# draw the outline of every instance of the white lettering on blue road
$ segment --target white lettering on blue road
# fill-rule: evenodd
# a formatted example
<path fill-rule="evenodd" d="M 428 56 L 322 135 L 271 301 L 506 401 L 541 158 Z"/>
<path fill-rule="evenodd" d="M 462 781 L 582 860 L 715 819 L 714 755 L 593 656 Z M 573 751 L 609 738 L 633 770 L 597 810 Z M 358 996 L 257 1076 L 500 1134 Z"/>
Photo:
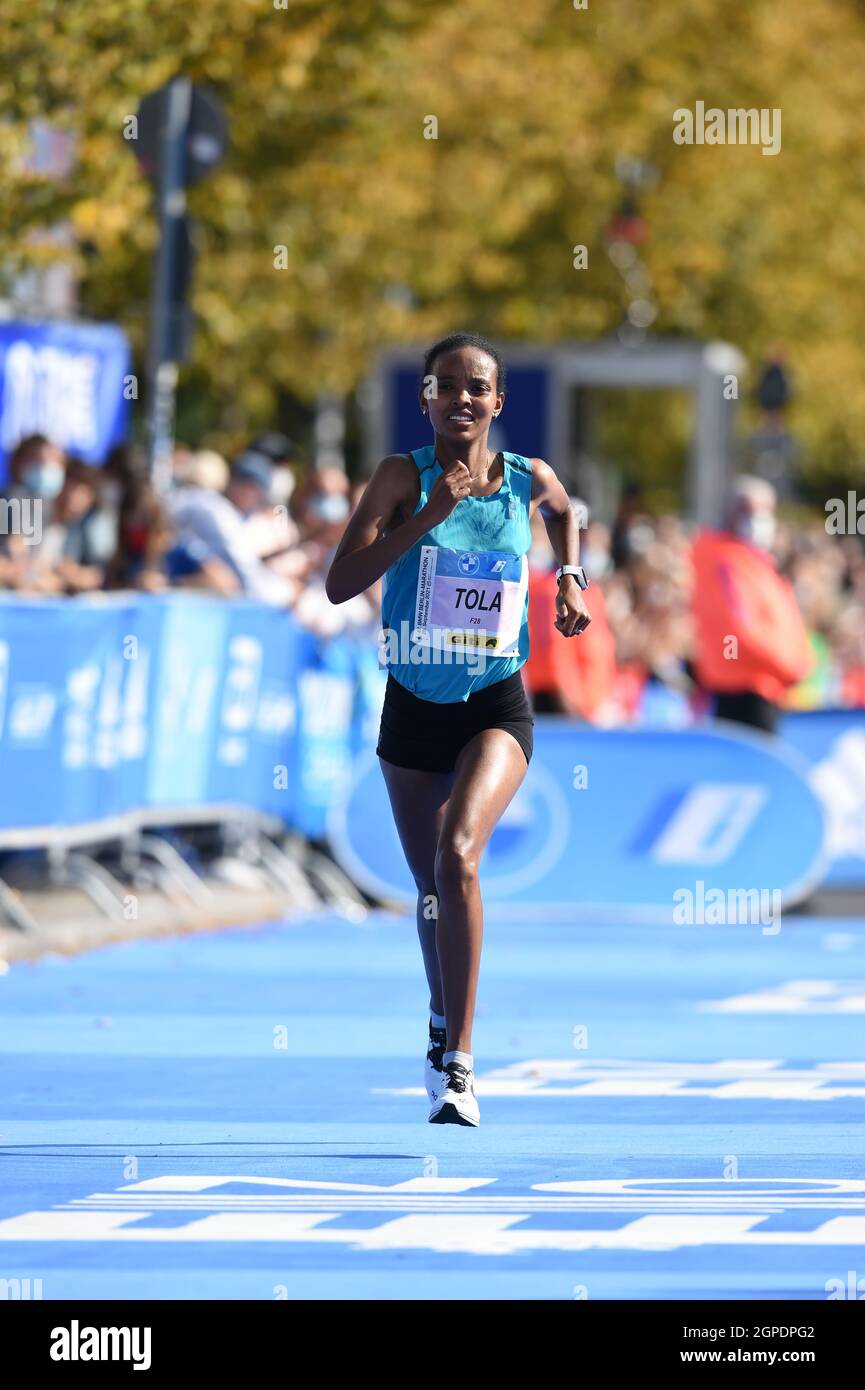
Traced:
<path fill-rule="evenodd" d="M 840 1014 L 844 1015 L 865 1013 L 865 980 L 830 980 L 817 978 L 791 980 L 775 986 L 755 991 L 702 1002 L 696 1006 L 703 1012 L 781 1014 Z M 857 1068 L 864 1064 L 852 1062 L 836 1065 Z"/>
<path fill-rule="evenodd" d="M 814 1065 L 790 1064 L 778 1059 L 766 1060 L 739 1059 L 704 1062 L 628 1061 L 616 1059 L 564 1059 L 533 1059 L 478 1073 L 476 1080 L 477 1094 L 482 1098 L 534 1096 L 593 1099 L 599 1097 L 671 1097 L 689 1101 L 701 1097 L 719 1100 L 765 1099 L 770 1100 L 823 1101 L 844 1098 L 865 1100 L 865 1061 L 822 1062 Z M 419 1097 L 425 1093 L 421 1087 L 373 1088 L 376 1093 Z"/>
<path fill-rule="evenodd" d="M 357 1251 L 411 1249 L 501 1256 L 535 1250 L 670 1250 L 708 1245 L 743 1246 L 860 1246 L 865 1240 L 865 1180 L 776 1178 L 738 1179 L 633 1178 L 561 1181 L 534 1184 L 515 1194 L 503 1191 L 495 1178 L 415 1178 L 390 1186 L 235 1175 L 160 1176 L 43 1211 L 34 1211 L 0 1221 L 0 1242 L 257 1242 L 346 1245 Z M 360 1219 L 356 1228 L 344 1223 L 355 1212 Z"/>

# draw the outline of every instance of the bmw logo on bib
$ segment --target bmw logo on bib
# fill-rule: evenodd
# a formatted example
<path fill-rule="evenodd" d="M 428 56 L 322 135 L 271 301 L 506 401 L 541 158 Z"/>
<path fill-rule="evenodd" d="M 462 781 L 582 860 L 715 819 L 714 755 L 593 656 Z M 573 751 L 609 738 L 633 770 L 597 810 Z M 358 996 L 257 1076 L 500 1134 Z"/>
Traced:
<path fill-rule="evenodd" d="M 458 562 L 458 567 L 461 574 L 468 576 L 475 575 L 478 571 L 480 567 L 480 560 L 478 554 L 471 552 L 463 552 L 460 556 Z"/>

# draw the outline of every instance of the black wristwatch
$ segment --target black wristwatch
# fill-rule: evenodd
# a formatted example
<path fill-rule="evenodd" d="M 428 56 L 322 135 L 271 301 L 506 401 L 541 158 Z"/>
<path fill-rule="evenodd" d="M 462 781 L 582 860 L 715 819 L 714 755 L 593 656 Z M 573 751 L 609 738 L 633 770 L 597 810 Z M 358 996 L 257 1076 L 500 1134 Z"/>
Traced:
<path fill-rule="evenodd" d="M 580 589 L 584 590 L 589 587 L 590 581 L 583 566 L 562 565 L 556 571 L 556 575 L 557 583 L 560 583 L 563 576 L 569 574 L 574 576 Z"/>

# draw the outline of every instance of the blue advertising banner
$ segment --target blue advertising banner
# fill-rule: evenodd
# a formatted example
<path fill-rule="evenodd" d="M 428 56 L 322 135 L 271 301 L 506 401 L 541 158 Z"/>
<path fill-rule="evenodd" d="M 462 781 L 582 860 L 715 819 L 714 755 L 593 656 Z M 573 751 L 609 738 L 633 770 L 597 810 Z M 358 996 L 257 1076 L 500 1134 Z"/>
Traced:
<path fill-rule="evenodd" d="M 141 803 L 145 755 L 149 746 L 147 715 L 154 699 L 148 688 L 151 651 L 157 646 L 156 610 L 121 596 L 79 600 L 7 598 L 0 601 L 0 754 L 4 776 L 0 785 L 0 827 L 72 824 L 107 818 Z"/>
<path fill-rule="evenodd" d="M 293 821 L 294 827 L 313 839 L 325 837 L 329 809 L 336 800 L 341 799 L 352 768 L 352 738 L 357 690 L 357 660 L 354 644 L 346 640 L 324 640 L 311 633 L 306 633 L 302 642 L 297 683 L 297 735 L 294 745 L 294 779 L 296 794 Z"/>
<path fill-rule="evenodd" d="M 117 814 L 129 808 L 125 802 L 123 728 L 127 681 L 133 667 L 124 655 L 122 639 L 122 607 L 83 602 L 73 624 L 63 615 L 62 600 L 57 604 L 60 627 L 52 660 L 56 660 L 58 702 L 56 728 L 59 745 L 60 770 L 54 787 L 65 822 L 88 822 Z M 41 633 L 42 620 L 34 614 L 35 633 Z"/>
<path fill-rule="evenodd" d="M 124 379 L 131 371 L 129 343 L 120 328 L 112 324 L 43 323 L 0 323 L 0 482 L 7 477 L 8 456 L 23 437 L 38 432 L 91 463 L 100 464 L 111 447 L 125 438 L 130 404 L 124 397 Z"/>
<path fill-rule="evenodd" d="M 101 821 L 135 810 L 163 811 L 222 803 L 251 806 L 288 820 L 299 813 L 305 785 L 297 786 L 298 766 L 305 772 L 310 759 L 297 757 L 296 702 L 302 647 L 312 639 L 290 615 L 244 599 L 230 602 L 205 596 L 117 594 L 74 599 L 0 599 L 0 830 Z M 347 745 L 352 731 L 352 699 L 342 702 L 343 740 Z M 351 645 L 342 643 L 342 660 L 351 670 Z M 327 790 L 312 781 L 312 792 L 326 800 Z M 326 658 L 332 664 L 339 659 L 336 650 Z"/>
<path fill-rule="evenodd" d="M 387 669 L 379 664 L 378 650 L 365 641 L 358 641 L 356 645 L 357 671 L 357 688 L 353 715 L 352 752 L 356 754 L 376 745 L 387 680 Z"/>
<path fill-rule="evenodd" d="M 827 848 L 829 862 L 825 883 L 834 887 L 865 887 L 865 710 L 839 710 L 796 711 L 785 715 L 779 730 L 780 735 L 804 757 L 810 766 L 810 783 L 823 805 L 827 821 Z"/>
<path fill-rule="evenodd" d="M 152 742 L 152 719 L 159 706 L 162 672 L 159 656 L 164 636 L 167 601 L 155 596 L 146 599 L 128 592 L 114 597 L 105 596 L 91 600 L 75 600 L 76 606 L 84 602 L 101 603 L 106 622 L 114 609 L 113 625 L 116 629 L 116 651 L 122 657 L 118 696 L 114 706 L 116 754 L 103 773 L 101 804 L 113 812 L 146 806 Z"/>
<path fill-rule="evenodd" d="M 287 819 L 291 813 L 290 793 L 293 789 L 287 758 L 296 730 L 297 651 L 301 637 L 296 623 L 285 613 L 247 600 L 230 604 L 225 654 L 215 701 L 215 741 L 210 764 L 208 799 L 213 802 L 238 803 L 254 806 Z"/>
<path fill-rule="evenodd" d="M 324 836 L 328 811 L 349 776 L 355 750 L 374 739 L 385 677 L 369 644 L 348 638 L 323 639 L 300 626 L 289 613 L 250 601 L 177 593 L 168 595 L 112 594 L 75 599 L 0 598 L 0 831 L 105 820 L 136 810 L 162 813 L 211 805 L 249 806 L 276 817 L 312 838 Z"/>
<path fill-rule="evenodd" d="M 255 807 L 314 839 L 329 836 L 339 859 L 361 885 L 387 898 L 409 901 L 414 897 L 374 750 L 385 679 L 372 644 L 357 637 L 324 639 L 301 627 L 290 614 L 249 601 L 178 594 L 104 594 L 76 599 L 0 597 L 0 831 L 47 827 L 106 821 L 125 813 L 223 805 Z M 833 856 L 829 882 L 864 883 L 865 713 L 831 712 L 790 715 L 783 726 L 788 743 L 720 724 L 686 729 L 603 730 L 543 716 L 537 719 L 535 755 L 525 782 L 491 838 L 482 869 L 487 902 L 501 911 L 529 918 L 535 909 L 552 916 L 652 915 L 667 920 L 685 898 L 698 915 L 720 894 L 768 895 L 775 909 L 805 897 L 827 870 L 824 841 Z"/>
<path fill-rule="evenodd" d="M 550 718 L 536 719 L 535 753 L 527 777 L 492 837 L 481 870 L 485 899 L 499 913 L 598 917 L 606 910 L 676 920 L 673 910 L 688 899 L 696 913 L 720 893 L 767 894 L 776 909 L 799 900 L 815 886 L 823 870 L 824 824 L 821 803 L 808 785 L 803 762 L 764 737 L 714 731 L 605 731 Z M 359 760 L 349 797 L 332 809 L 330 837 L 340 863 L 362 886 L 391 900 L 411 903 L 417 894 L 401 852 L 377 758 L 369 754 Z"/>
<path fill-rule="evenodd" d="M 151 714 L 146 805 L 159 807 L 188 806 L 207 801 L 211 758 L 216 739 L 217 692 L 226 657 L 229 606 L 205 598 L 164 599 L 163 632 L 157 656 L 157 704 Z"/>
<path fill-rule="evenodd" d="M 58 784 L 62 780 L 69 784 L 70 799 L 84 800 L 79 786 L 88 780 L 87 770 L 69 764 L 77 758 L 74 717 L 71 722 L 73 736 L 68 758 L 64 746 L 67 653 L 65 649 L 67 627 L 63 601 L 27 599 L 3 603 L 0 612 L 0 749 L 3 769 L 0 814 L 3 826 L 24 826 L 34 824 L 63 824 L 67 814 Z M 81 685 L 72 680 L 71 710 L 82 700 Z M 38 624 L 39 640 L 33 640 Z"/>

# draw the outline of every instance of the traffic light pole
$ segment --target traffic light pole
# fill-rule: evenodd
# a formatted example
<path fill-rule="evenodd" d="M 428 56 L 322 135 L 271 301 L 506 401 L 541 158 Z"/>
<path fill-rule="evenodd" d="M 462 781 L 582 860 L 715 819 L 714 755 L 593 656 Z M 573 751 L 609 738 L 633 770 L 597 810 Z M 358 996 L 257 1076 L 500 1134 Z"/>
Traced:
<path fill-rule="evenodd" d="M 171 462 L 174 440 L 175 395 L 178 375 L 173 317 L 176 311 L 172 299 L 173 268 L 180 250 L 180 240 L 186 207 L 186 136 L 190 117 L 193 89 L 190 79 L 176 77 L 167 87 L 159 151 L 157 197 L 160 239 L 156 255 L 152 293 L 148 363 L 148 407 L 147 418 L 148 470 L 151 483 L 158 492 L 167 493 L 171 482 Z"/>

